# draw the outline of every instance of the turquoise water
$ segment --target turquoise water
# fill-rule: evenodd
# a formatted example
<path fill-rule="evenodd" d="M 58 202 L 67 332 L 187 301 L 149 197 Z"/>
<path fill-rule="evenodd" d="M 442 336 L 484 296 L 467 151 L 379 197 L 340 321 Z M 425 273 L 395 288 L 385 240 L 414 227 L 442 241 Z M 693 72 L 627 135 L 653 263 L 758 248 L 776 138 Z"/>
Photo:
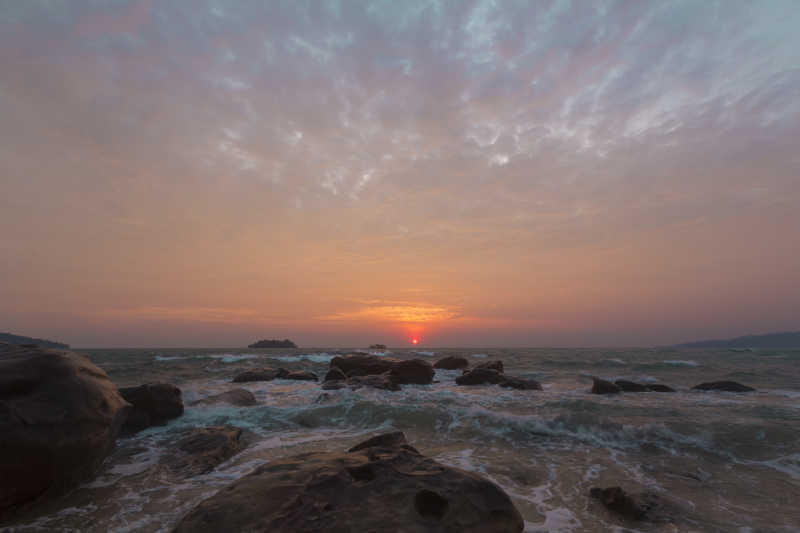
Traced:
<path fill-rule="evenodd" d="M 459 371 L 438 371 L 433 385 L 405 386 L 402 391 L 356 390 L 321 391 L 318 383 L 281 380 L 233 385 L 230 378 L 246 369 L 266 365 L 313 371 L 322 377 L 336 352 L 332 349 L 280 350 L 85 350 L 121 387 L 162 380 L 182 387 L 185 404 L 239 386 L 252 390 L 259 403 L 251 408 L 222 405 L 187 407 L 185 416 L 122 441 L 97 478 L 56 504 L 14 526 L 15 531 L 167 531 L 199 501 L 268 460 L 313 450 L 343 450 L 366 436 L 388 430 L 401 429 L 421 452 L 449 465 L 479 472 L 504 487 L 522 513 L 529 532 L 673 531 L 800 532 L 800 404 L 800 351 L 735 351 L 631 349 L 447 349 L 419 352 L 395 350 L 389 355 L 402 358 L 419 357 L 432 361 L 446 355 L 464 355 L 473 364 L 496 358 L 504 361 L 507 374 L 536 378 L 544 391 L 515 391 L 492 386 L 460 387 L 453 382 Z M 247 448 L 209 474 L 186 479 L 164 467 L 162 460 L 178 432 L 187 427 L 231 424 L 244 428 Z M 631 492 L 646 490 L 660 494 L 672 507 L 671 519 L 661 523 L 625 523 L 610 515 L 587 496 L 590 487 L 619 485 Z M 631 393 L 608 397 L 589 394 L 591 376 L 668 384 L 676 393 Z M 711 380 L 736 380 L 759 389 L 749 394 L 691 392 L 692 385 Z"/>

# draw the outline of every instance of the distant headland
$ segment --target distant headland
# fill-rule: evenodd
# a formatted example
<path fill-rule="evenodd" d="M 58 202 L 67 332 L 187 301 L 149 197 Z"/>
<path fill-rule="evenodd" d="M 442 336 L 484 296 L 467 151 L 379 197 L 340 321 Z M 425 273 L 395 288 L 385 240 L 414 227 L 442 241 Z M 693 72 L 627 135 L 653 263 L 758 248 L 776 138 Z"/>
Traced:
<path fill-rule="evenodd" d="M 5 342 L 10 344 L 23 345 L 21 344 L 36 345 L 46 348 L 67 349 L 71 348 L 68 344 L 42 339 L 34 338 L 7 333 L 0 333 L 0 342 Z"/>
<path fill-rule="evenodd" d="M 273 339 L 263 339 L 249 345 L 248 348 L 297 348 L 297 345 L 292 341 L 288 339 L 281 340 Z"/>
<path fill-rule="evenodd" d="M 787 349 L 800 348 L 800 332 L 782 332 L 762 335 L 750 335 L 727 339 L 709 340 L 692 342 L 675 345 L 674 347 L 683 348 L 718 348 L 741 349 L 751 348 L 760 349 Z"/>

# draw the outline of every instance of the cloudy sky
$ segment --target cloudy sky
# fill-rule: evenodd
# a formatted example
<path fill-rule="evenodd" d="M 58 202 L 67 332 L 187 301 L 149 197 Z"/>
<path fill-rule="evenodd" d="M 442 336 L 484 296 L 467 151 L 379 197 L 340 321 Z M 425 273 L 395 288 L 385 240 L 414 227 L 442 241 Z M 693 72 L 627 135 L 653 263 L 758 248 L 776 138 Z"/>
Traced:
<path fill-rule="evenodd" d="M 289 337 L 304 346 L 359 345 L 374 342 L 405 346 L 414 335 L 428 346 L 645 345 L 800 328 L 800 5 L 795 1 L 426 1 L 3 0 L 0 5 L 0 330 L 59 339 L 77 346 L 241 346 L 260 337 Z"/>

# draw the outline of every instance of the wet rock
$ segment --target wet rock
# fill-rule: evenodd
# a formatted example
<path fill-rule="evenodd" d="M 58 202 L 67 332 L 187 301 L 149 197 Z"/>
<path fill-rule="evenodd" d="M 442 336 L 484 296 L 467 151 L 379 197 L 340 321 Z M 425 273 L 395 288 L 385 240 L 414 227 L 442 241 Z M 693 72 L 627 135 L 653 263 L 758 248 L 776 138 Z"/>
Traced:
<path fill-rule="evenodd" d="M 191 406 L 206 405 L 221 403 L 226 403 L 237 406 L 252 406 L 257 404 L 255 396 L 249 391 L 245 389 L 237 388 L 190 403 Z"/>
<path fill-rule="evenodd" d="M 504 366 L 502 361 L 498 360 L 491 360 L 479 364 L 474 367 L 474 369 L 489 369 L 494 370 L 502 374 L 504 371 Z"/>
<path fill-rule="evenodd" d="M 294 380 L 311 381 L 318 381 L 318 376 L 312 372 L 304 371 L 293 371 L 282 377 L 284 379 Z"/>
<path fill-rule="evenodd" d="M 326 382 L 336 380 L 345 380 L 347 377 L 343 371 L 337 367 L 331 367 L 326 374 L 323 380 Z"/>
<path fill-rule="evenodd" d="M 611 382 L 597 378 L 593 378 L 593 386 L 590 393 L 597 394 L 616 394 L 621 392 L 621 389 L 615 384 Z"/>
<path fill-rule="evenodd" d="M 636 499 L 625 493 L 621 487 L 617 487 L 599 488 L 595 487 L 590 490 L 590 496 L 598 500 L 608 509 L 619 515 L 630 519 L 639 520 L 644 519 L 647 513 L 648 508 Z"/>
<path fill-rule="evenodd" d="M 510 376 L 504 376 L 504 380 L 498 384 L 505 388 L 510 388 L 520 390 L 542 390 L 541 384 L 535 380 L 527 378 L 523 378 Z"/>
<path fill-rule="evenodd" d="M 390 372 L 390 376 L 393 381 L 398 384 L 431 384 L 435 373 L 434 369 L 430 363 L 421 359 L 414 359 L 410 360 L 404 360 L 395 362 Z"/>
<path fill-rule="evenodd" d="M 397 391 L 401 390 L 400 385 L 393 379 L 389 373 L 385 373 L 387 374 L 363 376 L 357 376 L 349 378 L 346 382 L 346 386 L 352 390 L 356 390 L 363 387 L 367 387 L 391 391 Z"/>
<path fill-rule="evenodd" d="M 463 385 L 499 384 L 505 381 L 505 377 L 496 370 L 492 369 L 476 367 L 456 378 L 456 384 Z"/>
<path fill-rule="evenodd" d="M 234 377 L 233 382 L 237 383 L 266 381 L 270 381 L 279 378 L 285 378 L 289 373 L 286 369 L 280 368 L 263 367 L 257 369 L 249 370 Z"/>
<path fill-rule="evenodd" d="M 166 424 L 168 420 L 181 416 L 184 411 L 181 390 L 173 384 L 161 383 L 145 384 L 135 387 L 122 388 L 118 390 L 123 398 L 130 403 L 133 407 L 123 427 L 123 433 L 129 435 L 149 427 Z"/>
<path fill-rule="evenodd" d="M 337 367 L 349 378 L 360 376 L 377 375 L 389 372 L 396 384 L 431 384 L 435 372 L 430 363 L 422 359 L 402 360 L 371 355 L 356 354 L 345 357 L 335 357 L 330 364 L 330 368 Z"/>
<path fill-rule="evenodd" d="M 436 369 L 452 370 L 468 368 L 469 364 L 466 358 L 458 356 L 450 356 L 437 360 L 433 366 Z"/>
<path fill-rule="evenodd" d="M 674 389 L 666 385 L 660 384 L 647 384 L 646 386 L 650 391 L 657 392 L 664 392 L 671 393 L 676 392 Z"/>
<path fill-rule="evenodd" d="M 128 412 L 131 408 L 105 373 L 85 356 L 74 352 L 0 343 L 0 519 L 20 509 L 58 495 L 93 477 L 97 469 L 111 450 Z"/>
<path fill-rule="evenodd" d="M 757 390 L 734 381 L 718 381 L 716 382 L 708 382 L 702 383 L 693 387 L 694 390 L 713 391 L 740 392 L 751 392 Z"/>
<path fill-rule="evenodd" d="M 653 492 L 644 492 L 636 494 L 628 494 L 619 486 L 604 488 L 590 488 L 590 496 L 596 499 L 610 511 L 618 516 L 629 520 L 656 523 L 671 523 L 682 522 L 684 517 L 686 517 L 691 511 L 670 498 L 664 498 Z"/>
<path fill-rule="evenodd" d="M 324 382 L 321 388 L 324 390 L 337 390 L 347 388 L 347 384 L 346 380 L 330 380 Z"/>
<path fill-rule="evenodd" d="M 405 438 L 394 434 L 357 445 L 348 453 L 308 453 L 268 463 L 202 502 L 183 518 L 174 531 L 180 533 L 263 531 L 299 532 L 400 531 L 407 533 L 449 532 L 482 533 L 522 532 L 524 524 L 522 517 L 509 498 L 498 486 L 476 474 L 445 466 L 421 455 L 405 443 Z"/>
<path fill-rule="evenodd" d="M 209 472 L 241 450 L 243 446 L 241 441 L 242 429 L 231 426 L 214 426 L 216 427 L 196 428 L 187 431 L 178 442 L 176 453 L 167 459 L 167 464 L 173 471 L 177 471 L 188 477 L 199 475 Z"/>
<path fill-rule="evenodd" d="M 402 431 L 395 432 L 378 435 L 360 443 L 348 450 L 348 453 L 356 452 L 365 449 L 373 447 L 397 447 L 408 444 L 405 436 Z"/>
<path fill-rule="evenodd" d="M 617 380 L 613 383 L 616 384 L 619 389 L 624 392 L 648 392 L 649 390 L 646 385 L 641 384 L 626 380 Z"/>

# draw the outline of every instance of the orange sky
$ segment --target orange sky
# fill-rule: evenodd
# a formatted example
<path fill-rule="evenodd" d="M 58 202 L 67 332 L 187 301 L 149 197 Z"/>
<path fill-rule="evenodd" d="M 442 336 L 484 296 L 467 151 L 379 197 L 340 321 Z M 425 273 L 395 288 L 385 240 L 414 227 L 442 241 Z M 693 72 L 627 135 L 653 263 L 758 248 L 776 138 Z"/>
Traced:
<path fill-rule="evenodd" d="M 799 11 L 779 2 L 721 9 L 695 4 L 610 3 L 607 10 L 545 2 L 499 9 L 490 3 L 296 3 L 250 7 L 204 2 L 110 2 L 105 9 L 33 1 L 16 4 L 0 20 L 0 159 L 4 162 L 0 186 L 0 330 L 61 340 L 76 346 L 242 346 L 258 338 L 289 337 L 306 346 L 408 345 L 414 336 L 425 346 L 647 345 L 721 336 L 796 329 L 800 302 L 800 156 L 795 145 L 800 131 Z"/>

